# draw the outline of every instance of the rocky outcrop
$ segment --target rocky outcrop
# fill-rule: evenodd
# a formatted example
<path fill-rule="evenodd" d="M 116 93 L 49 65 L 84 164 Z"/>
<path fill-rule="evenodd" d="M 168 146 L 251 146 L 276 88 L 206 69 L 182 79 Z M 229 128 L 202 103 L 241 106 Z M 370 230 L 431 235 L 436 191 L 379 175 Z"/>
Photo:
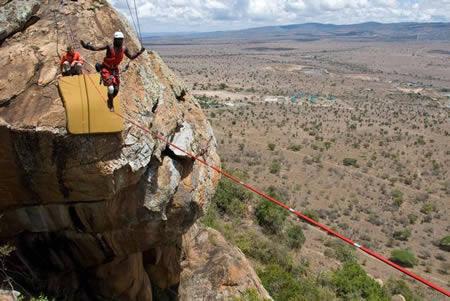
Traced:
<path fill-rule="evenodd" d="M 261 284 L 258 277 L 243 253 L 237 248 L 230 245 L 219 232 L 209 228 L 204 228 L 198 225 L 194 225 L 183 238 L 184 259 L 182 263 L 183 271 L 182 269 L 179 293 L 182 300 L 232 300 L 241 296 L 251 289 L 255 290 L 261 300 L 272 300 L 270 296 Z"/>
<path fill-rule="evenodd" d="M 98 44 L 110 42 L 113 32 L 119 30 L 125 32 L 127 46 L 133 51 L 140 49 L 133 33 L 106 1 L 90 0 L 68 1 L 64 6 L 58 1 L 13 1 L 2 2 L 0 17 L 1 33 L 4 41 L 0 51 L 0 185 L 0 241 L 15 246 L 16 250 L 10 257 L 12 277 L 30 292 L 42 291 L 52 296 L 75 300 L 152 300 L 152 286 L 162 290 L 179 285 L 181 269 L 182 236 L 201 215 L 214 191 L 218 175 L 127 122 L 121 134 L 83 135 L 75 136 L 67 133 L 65 111 L 57 89 L 58 56 L 66 46 L 81 39 Z M 131 64 L 127 72 L 122 74 L 121 105 L 127 117 L 178 143 L 189 152 L 200 153 L 208 162 L 219 164 L 212 130 L 196 100 L 154 52 L 147 52 Z M 81 50 L 83 56 L 91 63 L 101 60 L 104 54 Z"/>
<path fill-rule="evenodd" d="M 1 0 L 0 4 L 2 7 L 0 14 L 0 45 L 7 38 L 15 33 L 23 30 L 34 23 L 37 22 L 38 18 L 36 14 L 40 7 L 40 2 L 37 0 L 32 0 L 22 1 L 24 0 L 13 1 Z"/>

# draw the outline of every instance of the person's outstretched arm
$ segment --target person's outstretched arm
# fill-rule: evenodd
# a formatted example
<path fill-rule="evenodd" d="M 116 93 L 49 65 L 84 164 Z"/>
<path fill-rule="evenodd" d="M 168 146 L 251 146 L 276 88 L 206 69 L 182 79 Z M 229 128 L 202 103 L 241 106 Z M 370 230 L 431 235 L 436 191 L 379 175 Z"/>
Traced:
<path fill-rule="evenodd" d="M 134 60 L 135 59 L 142 54 L 145 50 L 145 49 L 143 46 L 140 51 L 133 55 L 131 55 L 127 47 L 125 50 L 125 54 L 130 60 Z"/>
<path fill-rule="evenodd" d="M 94 51 L 99 51 L 108 50 L 108 45 L 103 46 L 99 47 L 97 47 L 91 44 L 90 42 L 86 43 L 82 40 L 80 42 L 83 48 Z"/>

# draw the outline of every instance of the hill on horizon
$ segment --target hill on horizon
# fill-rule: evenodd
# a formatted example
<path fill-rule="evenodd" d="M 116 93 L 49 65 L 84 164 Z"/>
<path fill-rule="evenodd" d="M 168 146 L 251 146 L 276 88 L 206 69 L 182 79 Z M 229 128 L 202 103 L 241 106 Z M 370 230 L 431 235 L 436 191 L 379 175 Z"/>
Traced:
<path fill-rule="evenodd" d="M 325 39 L 334 39 L 354 41 L 416 41 L 433 40 L 450 41 L 450 23 L 444 22 L 420 23 L 415 22 L 391 23 L 366 22 L 364 23 L 343 25 L 316 23 L 293 24 L 287 25 L 259 27 L 239 30 L 207 32 L 191 33 L 165 33 L 147 34 L 145 40 L 148 44 L 187 43 L 216 40 L 217 42 L 230 41 L 275 41 L 286 40 L 303 42 L 320 40 Z"/>

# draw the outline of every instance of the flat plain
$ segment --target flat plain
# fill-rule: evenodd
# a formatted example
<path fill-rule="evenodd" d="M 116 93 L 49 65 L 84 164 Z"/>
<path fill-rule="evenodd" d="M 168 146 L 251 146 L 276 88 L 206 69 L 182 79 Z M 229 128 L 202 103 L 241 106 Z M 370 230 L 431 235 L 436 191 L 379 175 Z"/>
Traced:
<path fill-rule="evenodd" d="M 225 169 L 245 171 L 248 182 L 262 189 L 274 187 L 283 193 L 284 201 L 297 210 L 315 215 L 323 223 L 388 257 L 394 249 L 408 249 L 419 259 L 413 271 L 445 288 L 450 289 L 450 257 L 448 252 L 439 247 L 439 241 L 450 233 L 450 42 L 407 41 L 403 42 L 330 40 L 261 42 L 241 41 L 200 41 L 191 43 L 150 45 L 187 84 L 199 100 L 213 127 Z M 329 237 L 305 224 L 306 243 L 294 256 L 299 259 L 306 259 L 316 273 L 338 267 L 339 262 L 327 255 Z M 370 275 L 385 281 L 390 277 L 402 277 L 394 270 L 359 253 L 359 260 Z M 438 300 L 442 297 L 416 283 L 409 282 L 427 300 Z M 250 218 L 241 222 L 249 227 L 254 226 Z"/>

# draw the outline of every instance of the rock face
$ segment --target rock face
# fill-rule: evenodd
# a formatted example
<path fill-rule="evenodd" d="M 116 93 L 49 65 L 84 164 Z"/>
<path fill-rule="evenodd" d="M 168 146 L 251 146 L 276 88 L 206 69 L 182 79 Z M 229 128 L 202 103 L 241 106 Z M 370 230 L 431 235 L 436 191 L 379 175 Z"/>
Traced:
<path fill-rule="evenodd" d="M 97 45 L 110 43 L 114 31 L 120 30 L 125 33 L 127 46 L 133 51 L 139 50 L 137 41 L 129 27 L 106 1 L 93 0 L 65 1 L 63 6 L 59 0 L 35 1 L 10 0 L 0 2 L 0 33 L 3 43 L 0 51 L 0 173 L 0 243 L 14 245 L 16 250 L 10 259 L 12 277 L 33 293 L 44 292 L 52 296 L 74 300 L 152 300 L 152 286 L 162 289 L 176 286 L 180 283 L 182 243 L 182 237 L 203 212 L 217 184 L 218 175 L 127 122 L 122 134 L 70 136 L 66 129 L 65 109 L 58 93 L 57 80 L 59 56 L 67 45 L 83 39 Z M 176 142 L 192 153 L 201 153 L 208 162 L 219 164 L 214 137 L 210 126 L 197 102 L 156 54 L 148 51 L 131 64 L 127 72 L 122 74 L 121 103 L 126 116 Z M 90 64 L 101 60 L 104 53 L 79 50 Z"/>
<path fill-rule="evenodd" d="M 179 291 L 180 296 L 182 300 L 232 300 L 234 297 L 243 295 L 248 289 L 254 289 L 259 296 L 261 300 L 272 300 L 270 296 L 261 284 L 258 277 L 243 253 L 238 249 L 230 245 L 219 232 L 209 228 L 203 228 L 195 224 L 183 238 L 184 258 L 182 265 L 181 281 Z"/>

